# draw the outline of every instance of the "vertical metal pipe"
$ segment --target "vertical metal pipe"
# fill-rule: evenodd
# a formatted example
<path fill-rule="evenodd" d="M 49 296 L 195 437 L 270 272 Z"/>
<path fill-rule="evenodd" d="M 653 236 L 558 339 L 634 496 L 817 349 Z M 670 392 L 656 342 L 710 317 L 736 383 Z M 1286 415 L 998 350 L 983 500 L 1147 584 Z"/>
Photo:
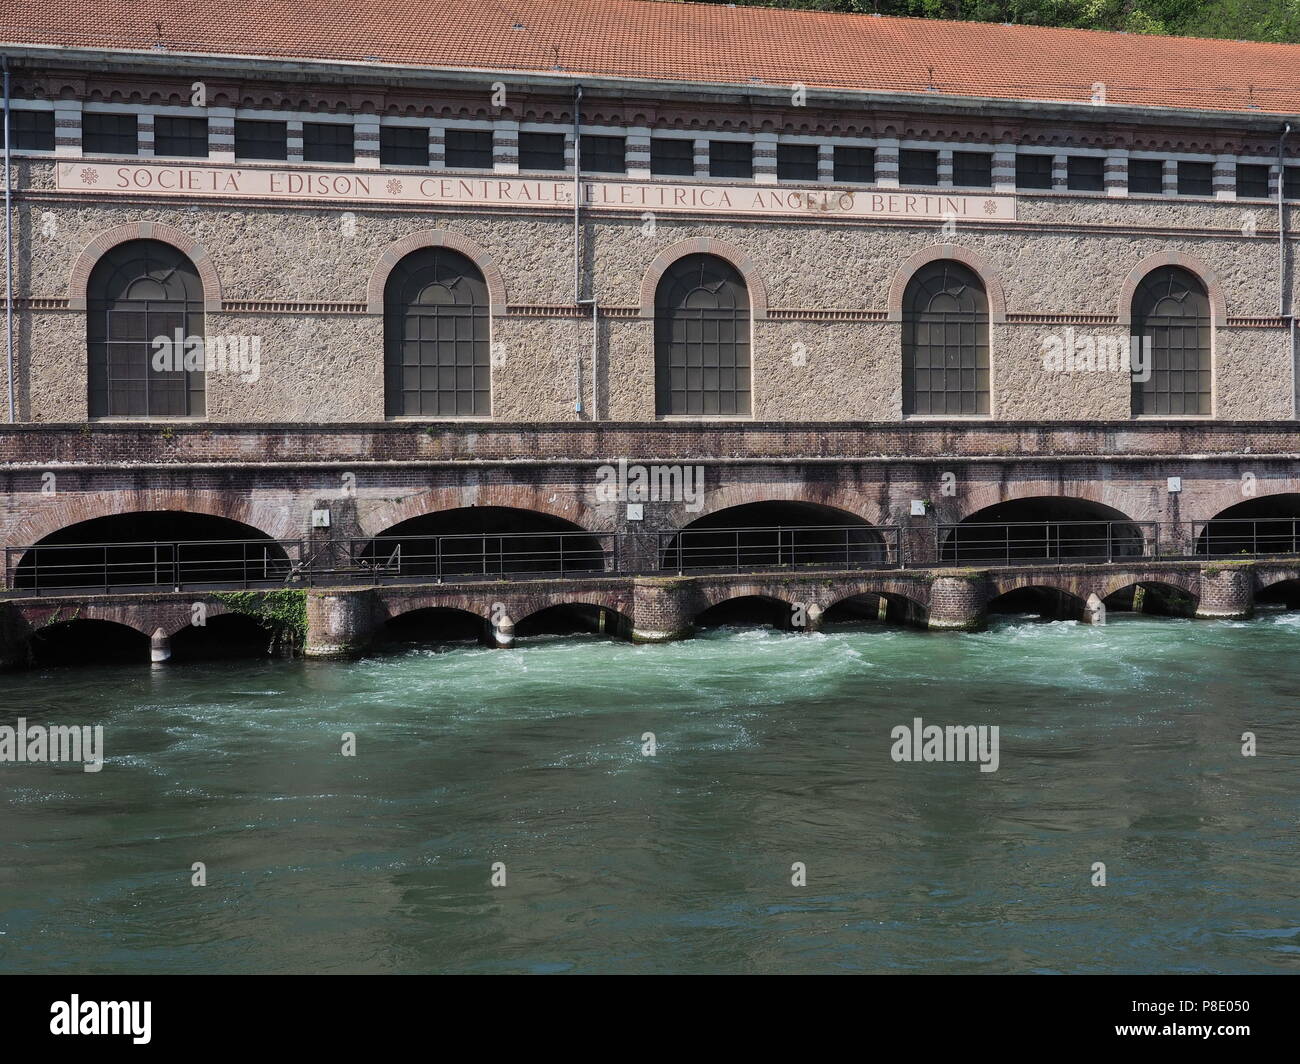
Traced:
<path fill-rule="evenodd" d="M 6 342 L 8 417 L 10 424 L 15 422 L 14 360 L 13 343 L 12 224 L 11 195 L 11 139 L 10 74 L 7 57 L 0 57 L 3 67 L 4 179 L 5 191 Z"/>
<path fill-rule="evenodd" d="M 1279 139 L 1277 152 L 1278 158 L 1277 208 L 1278 224 L 1278 267 L 1279 289 L 1279 316 L 1283 317 L 1287 316 L 1288 302 L 1285 284 L 1286 279 L 1285 260 L 1285 220 L 1284 197 L 1285 171 L 1285 142 L 1292 128 L 1288 122 L 1284 126 Z"/>
<path fill-rule="evenodd" d="M 573 149 L 573 240 L 574 302 L 577 307 L 582 301 L 580 204 L 581 194 L 581 151 L 580 136 L 582 87 L 579 82 L 574 88 L 573 127 L 574 144 Z M 582 393 L 582 359 L 580 354 L 575 350 L 575 411 L 580 414 L 583 410 Z"/>

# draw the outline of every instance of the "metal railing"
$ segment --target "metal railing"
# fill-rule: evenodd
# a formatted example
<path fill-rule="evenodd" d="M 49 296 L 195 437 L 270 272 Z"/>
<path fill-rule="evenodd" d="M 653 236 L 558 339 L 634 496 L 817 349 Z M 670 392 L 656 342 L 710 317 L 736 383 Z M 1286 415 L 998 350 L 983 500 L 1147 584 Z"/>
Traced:
<path fill-rule="evenodd" d="M 829 569 L 892 568 L 903 565 L 901 531 L 897 526 L 829 525 L 701 529 L 688 529 L 638 535 L 639 545 L 638 558 L 653 571 L 739 571 L 743 570 L 817 568 Z M 645 550 L 647 537 L 654 539 L 652 549 Z"/>
<path fill-rule="evenodd" d="M 382 583 L 388 581 L 496 579 L 519 576 L 592 575 L 619 572 L 621 535 L 614 533 L 576 532 L 456 534 L 349 539 L 346 567 L 333 570 L 333 575 Z"/>
<path fill-rule="evenodd" d="M 46 545 L 4 548 L 5 595 L 152 589 L 202 590 L 372 583 L 468 581 L 534 577 L 589 577 L 632 574 L 879 569 L 963 565 L 984 567 L 1118 563 L 1141 559 L 1179 560 L 1300 554 L 1300 517 L 1185 522 L 1094 521 L 937 524 L 906 529 L 895 526 L 841 525 L 687 529 L 644 533 L 587 532 L 479 533 L 336 539 L 317 543 L 311 552 L 305 540 L 216 540 Z"/>
<path fill-rule="evenodd" d="M 1114 521 L 1039 522 L 939 524 L 935 526 L 935 556 L 937 564 L 971 565 L 1099 563 L 1160 556 L 1160 525 L 1155 522 Z"/>
<path fill-rule="evenodd" d="M 262 587 L 283 584 L 302 571 L 303 541 L 258 539 L 41 545 L 4 548 L 6 588 L 35 593 L 170 587 L 179 590 L 197 588 Z"/>
<path fill-rule="evenodd" d="M 1223 558 L 1247 556 L 1288 555 L 1300 554 L 1300 516 L 1251 519 L 1216 519 L 1187 522 L 1183 527 L 1188 530 L 1184 539 L 1190 556 L 1198 558 Z"/>

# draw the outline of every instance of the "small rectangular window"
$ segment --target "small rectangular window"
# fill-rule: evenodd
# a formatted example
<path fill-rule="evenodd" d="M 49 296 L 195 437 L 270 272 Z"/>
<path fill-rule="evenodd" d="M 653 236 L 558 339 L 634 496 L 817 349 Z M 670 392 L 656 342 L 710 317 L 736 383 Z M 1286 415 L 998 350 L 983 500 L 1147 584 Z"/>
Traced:
<path fill-rule="evenodd" d="M 777 175 L 779 180 L 806 181 L 816 181 L 818 177 L 818 162 L 819 150 L 816 145 L 798 144 L 777 144 Z"/>
<path fill-rule="evenodd" d="M 866 184 L 875 183 L 875 148 L 838 145 L 834 147 L 833 166 L 833 175 L 836 182 Z"/>
<path fill-rule="evenodd" d="M 663 176 L 692 176 L 694 172 L 694 141 L 688 138 L 661 138 L 651 139 L 651 174 Z"/>
<path fill-rule="evenodd" d="M 1163 192 L 1163 160 L 1151 159 L 1130 159 L 1128 165 L 1128 189 L 1129 193 L 1158 194 Z"/>
<path fill-rule="evenodd" d="M 1021 189 L 1039 189 L 1044 190 L 1053 188 L 1053 156 L 1048 154 L 1018 153 L 1016 157 L 1016 188 Z"/>
<path fill-rule="evenodd" d="M 1300 167 L 1292 166 L 1285 166 L 1283 174 L 1283 198 L 1288 199 L 1300 199 Z"/>
<path fill-rule="evenodd" d="M 1236 194 L 1238 198 L 1269 198 L 1269 169 L 1268 165 L 1250 164 L 1238 164 L 1236 168 Z"/>
<path fill-rule="evenodd" d="M 906 186 L 920 185 L 925 186 L 938 185 L 938 152 L 930 150 L 917 150 L 903 149 L 899 155 L 899 180 L 901 185 Z"/>
<path fill-rule="evenodd" d="M 206 157 L 208 153 L 208 127 L 206 118 L 165 116 L 160 115 L 154 118 L 154 155 L 162 157 Z"/>
<path fill-rule="evenodd" d="M 493 136 L 491 131 L 456 129 L 447 129 L 445 135 L 445 167 L 453 169 L 491 169 L 493 165 Z"/>
<path fill-rule="evenodd" d="M 353 126 L 349 123 L 313 123 L 303 122 L 303 161 L 316 162 L 354 162 L 354 138 Z"/>
<path fill-rule="evenodd" d="M 24 151 L 53 151 L 55 146 L 55 124 L 53 111 L 44 110 L 40 111 L 12 109 L 10 115 L 10 128 L 12 132 L 14 150 Z M 0 122 L 0 144 L 3 144 L 3 126 Z"/>
<path fill-rule="evenodd" d="M 992 188 L 992 154 L 988 152 L 976 152 L 954 151 L 952 156 L 953 164 L 953 183 L 955 187 Z"/>
<path fill-rule="evenodd" d="M 583 172 L 621 174 L 626 172 L 626 144 L 624 136 L 582 135 L 580 164 Z"/>
<path fill-rule="evenodd" d="M 108 114 L 96 112 L 83 113 L 82 137 L 84 152 L 123 155 L 138 155 L 138 123 L 136 114 Z"/>
<path fill-rule="evenodd" d="M 394 165 L 424 167 L 429 166 L 429 130 L 425 127 L 389 126 L 380 126 L 380 165 Z"/>
<path fill-rule="evenodd" d="M 282 121 L 272 121 L 236 119 L 234 125 L 235 155 L 237 159 L 256 160 L 287 160 L 287 124 Z"/>
<path fill-rule="evenodd" d="M 566 169 L 565 152 L 565 135 L 561 133 L 548 133 L 524 132 L 519 134 L 519 165 L 521 170 L 562 171 Z"/>
<path fill-rule="evenodd" d="M 1182 160 L 1177 163 L 1177 191 L 1179 195 L 1212 196 L 1212 164 L 1208 162 L 1197 162 Z"/>
<path fill-rule="evenodd" d="M 753 178 L 753 168 L 752 143 L 744 141 L 714 140 L 709 143 L 710 160 L 709 171 L 711 177 Z"/>
<path fill-rule="evenodd" d="M 1069 156 L 1067 160 L 1067 186 L 1070 190 L 1081 191 L 1104 191 L 1104 157 L 1100 156 Z"/>

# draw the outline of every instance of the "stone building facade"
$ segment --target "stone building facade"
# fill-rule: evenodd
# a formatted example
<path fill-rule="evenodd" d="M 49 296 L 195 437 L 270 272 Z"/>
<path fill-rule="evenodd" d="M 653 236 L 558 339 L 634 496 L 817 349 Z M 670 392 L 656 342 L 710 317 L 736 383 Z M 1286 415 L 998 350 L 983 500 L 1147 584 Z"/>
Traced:
<path fill-rule="evenodd" d="M 596 30 L 571 39 L 568 62 L 544 64 L 522 45 L 512 57 L 489 43 L 564 22 L 580 5 L 531 0 L 512 27 L 471 4 L 449 6 L 466 60 L 379 51 L 400 29 L 362 26 L 368 57 L 333 55 L 300 26 L 283 26 L 285 45 L 240 38 L 168 4 L 153 43 L 111 3 L 102 29 L 59 39 L 81 5 L 53 0 L 34 5 L 45 26 L 9 32 L 12 281 L 8 377 L 13 408 L 0 436 L 0 542 L 12 551 L 112 515 L 178 512 L 222 517 L 273 539 L 372 537 L 416 519 L 475 506 L 552 517 L 575 529 L 656 532 L 755 503 L 805 504 L 818 522 L 901 526 L 925 560 L 930 525 L 961 522 L 1016 500 L 1039 500 L 1037 518 L 1206 522 L 1246 502 L 1245 515 L 1296 514 L 1297 398 L 1293 219 L 1300 169 L 1287 120 L 1300 111 L 1297 49 L 1235 43 L 1140 41 L 1152 70 L 1182 70 L 1179 88 L 1144 87 L 1111 36 L 969 26 L 608 0 L 610 18 L 645 19 L 685 58 L 656 72 L 634 56 L 602 60 Z M 703 505 L 652 501 L 639 517 L 592 495 L 595 467 L 617 460 L 700 464 L 706 472 Z M 873 49 L 878 26 L 917 44 L 916 83 L 883 83 L 808 53 L 770 68 L 788 26 Z M 170 313 L 232 361 L 179 384 L 153 407 L 133 378 L 151 372 L 138 341 Z M 1037 84 L 1006 58 L 985 87 L 923 69 L 931 32 L 959 34 L 945 48 L 1061 50 L 1072 66 L 1064 85 Z M 1134 386 L 1129 342 L 1157 332 L 1151 391 Z M 702 278 L 673 306 L 668 280 L 683 261 Z M 408 355 L 395 329 L 450 329 Z M 790 510 L 745 515 L 744 522 L 786 523 Z M 718 33 L 736 62 L 710 67 Z M 417 296 L 395 296 L 404 269 Z"/>

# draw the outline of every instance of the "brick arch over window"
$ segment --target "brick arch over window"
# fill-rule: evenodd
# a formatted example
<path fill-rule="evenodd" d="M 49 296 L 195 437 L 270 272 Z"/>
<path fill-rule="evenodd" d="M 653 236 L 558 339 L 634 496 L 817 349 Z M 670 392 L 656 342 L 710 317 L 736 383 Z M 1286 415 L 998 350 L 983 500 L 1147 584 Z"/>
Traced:
<path fill-rule="evenodd" d="M 424 230 L 409 235 L 389 245 L 381 255 L 372 272 L 367 287 L 367 313 L 381 316 L 384 312 L 385 287 L 393 267 L 410 253 L 424 248 L 443 247 L 458 252 L 470 259 L 481 272 L 488 290 L 490 315 L 497 316 L 504 314 L 507 307 L 507 294 L 503 276 L 493 256 L 480 244 L 464 236 L 438 230 Z"/>
<path fill-rule="evenodd" d="M 1146 257 L 1136 264 L 1126 277 L 1119 292 L 1118 309 L 1118 325 L 1131 326 L 1134 297 L 1140 284 L 1152 271 L 1165 266 L 1176 266 L 1188 271 L 1204 286 L 1210 303 L 1212 329 L 1227 324 L 1227 309 L 1222 285 L 1214 271 L 1203 261 L 1195 257 L 1178 252 L 1167 251 L 1155 253 Z"/>
<path fill-rule="evenodd" d="M 169 511 L 191 513 L 224 518 L 242 523 L 274 539 L 292 539 L 302 534 L 302 523 L 288 507 L 279 502 L 262 504 L 221 491 L 176 491 L 160 489 L 136 489 L 79 494 L 61 492 L 14 530 L 9 542 L 14 546 L 29 546 L 64 528 L 89 520 L 132 513 Z"/>
<path fill-rule="evenodd" d="M 1005 296 L 995 265 L 983 256 L 962 246 L 953 244 L 939 244 L 920 250 L 905 261 L 895 274 L 890 286 L 887 307 L 889 321 L 901 322 L 906 291 L 912 278 L 921 268 L 935 261 L 950 260 L 963 264 L 976 273 L 984 286 L 988 305 L 988 317 L 991 324 L 1005 322 L 1006 310 Z"/>
<path fill-rule="evenodd" d="M 220 279 L 212 259 L 205 248 L 185 232 L 165 223 L 146 221 L 117 226 L 99 234 L 83 249 L 74 262 L 69 283 L 69 309 L 87 311 L 88 283 L 95 266 L 102 256 L 115 246 L 134 240 L 156 240 L 171 245 L 188 257 L 198 272 L 203 288 L 204 311 L 214 312 L 222 310 L 222 289 Z"/>
<path fill-rule="evenodd" d="M 580 493 L 557 491 L 554 485 L 537 486 L 480 484 L 473 487 L 452 485 L 432 488 L 399 499 L 382 501 L 371 506 L 358 508 L 358 525 L 365 536 L 375 536 L 405 521 L 437 512 L 474 507 L 514 509 L 539 513 L 571 522 L 581 530 L 597 532 L 616 530 L 610 512 L 585 505 Z"/>
<path fill-rule="evenodd" d="M 681 241 L 666 248 L 654 258 L 643 277 L 640 292 L 640 317 L 653 320 L 656 312 L 656 294 L 663 275 L 673 263 L 688 255 L 697 254 L 713 255 L 730 263 L 743 277 L 748 293 L 750 318 L 755 321 L 767 318 L 768 299 L 765 285 L 754 262 L 749 255 L 733 245 L 715 238 L 694 238 Z"/>

